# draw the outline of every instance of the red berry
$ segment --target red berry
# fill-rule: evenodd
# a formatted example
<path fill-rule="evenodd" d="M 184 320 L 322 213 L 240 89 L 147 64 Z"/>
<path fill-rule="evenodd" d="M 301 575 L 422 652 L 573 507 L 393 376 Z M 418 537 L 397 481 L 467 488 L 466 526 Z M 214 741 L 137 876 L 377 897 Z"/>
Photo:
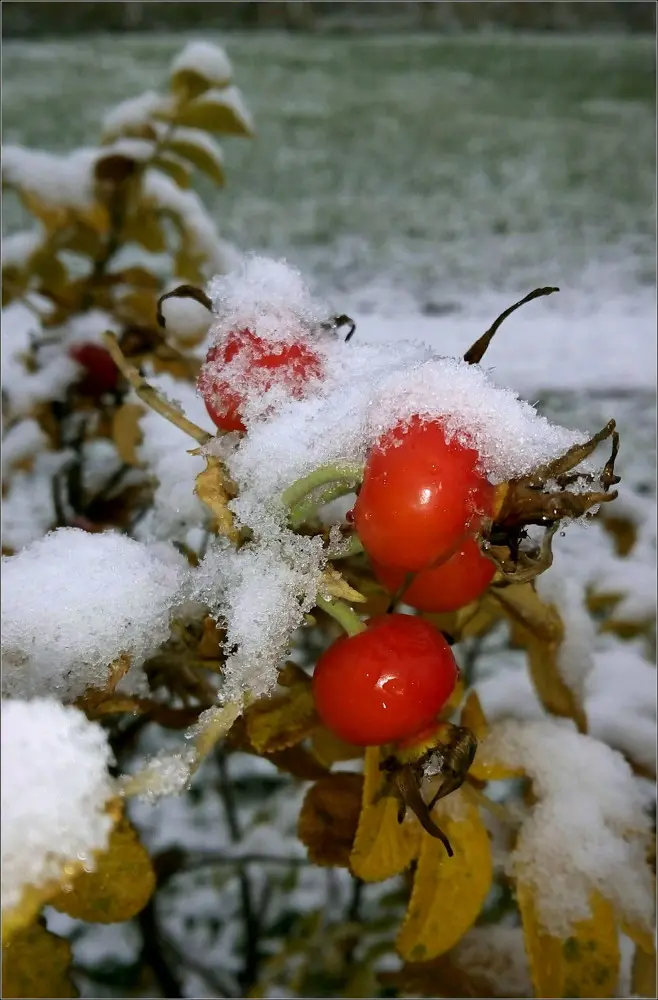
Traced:
<path fill-rule="evenodd" d="M 109 352 L 103 346 L 92 343 L 73 344 L 69 349 L 69 356 L 84 368 L 78 383 L 80 391 L 91 396 L 99 396 L 116 390 L 119 378 L 119 371 Z"/>
<path fill-rule="evenodd" d="M 400 598 L 405 604 L 425 612 L 444 613 L 457 610 L 472 602 L 483 594 L 493 579 L 496 570 L 493 562 L 481 553 L 477 541 L 471 536 L 454 555 L 438 566 L 418 572 Z M 385 566 L 373 561 L 373 568 L 377 577 L 391 593 L 397 593 L 404 583 L 407 575 L 406 571 Z"/>
<path fill-rule="evenodd" d="M 410 422 L 398 425 L 382 437 L 372 448 L 367 460 L 363 481 L 354 509 L 356 530 L 365 549 L 371 557 L 381 564 L 411 571 L 424 569 L 458 550 L 470 534 L 477 530 L 483 515 L 490 514 L 495 490 L 477 467 L 479 457 L 476 450 L 454 437 L 448 441 L 441 421 L 414 417 Z"/>
<path fill-rule="evenodd" d="M 450 647 L 439 631 L 426 621 L 409 615 L 392 614 L 369 620 L 366 631 L 339 639 L 318 659 L 313 678 L 313 689 L 317 710 L 324 724 L 345 742 L 360 746 L 379 745 L 411 738 L 432 722 L 450 697 L 458 678 L 458 668 Z"/>
<path fill-rule="evenodd" d="M 322 376 L 322 367 L 319 356 L 308 345 L 298 342 L 288 344 L 269 342 L 247 330 L 230 333 L 226 341 L 210 349 L 198 379 L 197 387 L 203 398 L 210 416 L 216 426 L 225 431 L 244 431 L 243 412 L 246 401 L 255 390 L 263 392 L 278 384 L 288 387 L 293 396 L 302 397 L 304 384 L 310 379 Z M 233 362 L 230 370 L 226 368 Z"/>

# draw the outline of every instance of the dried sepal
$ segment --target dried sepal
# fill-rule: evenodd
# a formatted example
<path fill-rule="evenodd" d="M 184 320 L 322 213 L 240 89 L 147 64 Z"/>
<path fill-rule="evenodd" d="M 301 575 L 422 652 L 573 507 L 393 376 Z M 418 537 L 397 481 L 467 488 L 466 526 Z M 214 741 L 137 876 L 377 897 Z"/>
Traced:
<path fill-rule="evenodd" d="M 576 519 L 589 515 L 600 505 L 614 500 L 617 496 L 616 490 L 611 490 L 621 479 L 613 472 L 619 447 L 619 436 L 613 419 L 604 428 L 585 442 L 575 445 L 553 461 L 524 476 L 508 482 L 489 527 L 484 530 L 481 542 L 482 551 L 495 563 L 501 575 L 500 584 L 529 582 L 552 565 L 552 540 L 562 521 Z M 611 455 L 598 475 L 577 469 L 603 441 L 612 439 Z M 546 529 L 539 543 L 529 540 L 527 528 L 536 526 Z"/>
<path fill-rule="evenodd" d="M 506 309 L 499 315 L 491 326 L 465 353 L 464 360 L 467 364 L 477 364 L 481 361 L 495 334 L 506 318 L 522 306 L 540 297 L 545 297 L 560 290 L 556 287 L 541 287 L 532 291 L 522 299 Z"/>
<path fill-rule="evenodd" d="M 387 777 L 381 794 L 393 796 L 398 801 L 398 822 L 404 821 L 408 809 L 412 812 L 428 834 L 442 842 L 449 857 L 454 856 L 451 844 L 432 816 L 432 811 L 437 802 L 458 789 L 463 783 L 474 760 L 478 741 L 469 729 L 442 721 L 422 743 L 403 750 L 399 749 L 385 757 L 379 767 Z"/>

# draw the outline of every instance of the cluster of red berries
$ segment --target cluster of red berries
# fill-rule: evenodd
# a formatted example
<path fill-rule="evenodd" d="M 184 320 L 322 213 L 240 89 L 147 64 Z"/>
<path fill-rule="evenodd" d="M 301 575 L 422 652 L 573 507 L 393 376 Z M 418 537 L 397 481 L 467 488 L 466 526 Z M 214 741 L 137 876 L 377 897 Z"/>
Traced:
<path fill-rule="evenodd" d="M 448 436 L 442 422 L 415 417 L 385 434 L 371 449 L 351 519 L 378 578 L 390 592 L 399 594 L 406 604 L 428 613 L 453 611 L 473 601 L 485 591 L 495 574 L 494 564 L 481 553 L 476 537 L 483 519 L 492 513 L 494 489 L 478 468 L 478 452 L 467 439 Z M 320 658 L 315 668 L 313 686 L 317 710 L 323 722 L 341 738 L 355 745 L 379 745 L 420 740 L 451 696 L 458 679 L 458 667 L 448 642 L 437 628 L 416 616 L 393 613 L 368 621 L 364 631 L 338 639 Z M 285 384 L 294 396 L 301 397 L 309 380 L 322 376 L 321 358 L 307 343 L 272 344 L 248 330 L 231 333 L 221 344 L 210 349 L 197 384 L 213 422 L 223 431 L 245 431 L 243 419 L 248 386 L 256 374 L 264 391 L 276 383 Z M 228 366 L 237 361 L 246 374 L 244 390 L 232 379 Z"/>
<path fill-rule="evenodd" d="M 483 518 L 492 513 L 493 487 L 479 471 L 477 450 L 447 435 L 440 421 L 422 421 L 417 417 L 387 433 L 371 448 L 353 515 L 354 525 L 379 579 L 394 593 L 413 580 L 404 592 L 404 602 L 425 611 L 453 611 L 480 596 L 491 582 L 496 568 L 481 553 L 475 537 Z M 340 639 L 319 659 L 313 679 L 317 709 L 325 724 L 348 742 L 362 745 L 420 741 L 450 697 L 458 680 L 458 669 L 449 644 L 439 630 L 423 619 L 403 614 L 392 614 L 370 621 L 365 632 Z"/>

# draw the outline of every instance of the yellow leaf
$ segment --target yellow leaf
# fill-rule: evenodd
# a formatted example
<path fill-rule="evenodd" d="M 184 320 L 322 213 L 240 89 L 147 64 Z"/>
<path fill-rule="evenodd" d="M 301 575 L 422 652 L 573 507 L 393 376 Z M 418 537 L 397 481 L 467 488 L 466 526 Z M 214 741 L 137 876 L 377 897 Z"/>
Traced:
<path fill-rule="evenodd" d="M 329 567 L 322 575 L 319 589 L 321 596 L 329 598 L 329 597 L 338 598 L 349 602 L 360 603 L 366 602 L 367 598 L 350 586 L 337 570 Z"/>
<path fill-rule="evenodd" d="M 68 975 L 72 960 L 71 946 L 68 941 L 54 935 L 39 921 L 13 935 L 9 943 L 3 946 L 2 965 L 2 998 L 36 998 L 40 997 L 71 998 L 79 996 Z"/>
<path fill-rule="evenodd" d="M 350 855 L 359 820 L 363 783 L 362 775 L 344 772 L 335 772 L 319 779 L 306 793 L 298 821 L 298 837 L 307 848 L 309 857 L 314 864 L 332 866 L 349 867 Z"/>
<path fill-rule="evenodd" d="M 123 817 L 112 831 L 107 849 L 97 856 L 94 871 L 82 871 L 73 879 L 70 891 L 61 891 L 51 902 L 52 906 L 74 918 L 97 923 L 114 923 L 130 919 L 144 908 L 155 888 L 155 877 L 149 856 L 129 821 Z"/>
<path fill-rule="evenodd" d="M 154 161 L 154 166 L 171 177 L 179 187 L 185 189 L 190 187 L 191 179 L 191 173 L 187 165 L 179 160 L 177 156 L 166 156 L 161 153 Z"/>
<path fill-rule="evenodd" d="M 319 726 L 313 732 L 311 739 L 314 754 L 319 761 L 329 767 L 335 763 L 359 758 L 363 756 L 363 748 L 349 744 L 340 739 L 324 726 Z"/>
<path fill-rule="evenodd" d="M 199 139 L 194 138 L 194 133 L 189 133 L 183 137 L 178 134 L 174 133 L 174 137 L 166 144 L 166 148 L 180 157 L 188 161 L 205 174 L 218 185 L 223 185 L 225 181 L 222 152 L 211 136 L 198 132 Z"/>
<path fill-rule="evenodd" d="M 12 910 L 2 912 L 2 939 L 3 947 L 11 939 L 23 932 L 33 923 L 42 908 L 59 889 L 59 885 L 56 881 L 52 881 L 47 884 L 39 887 L 27 885 L 23 888 L 20 901 Z"/>
<path fill-rule="evenodd" d="M 656 997 L 656 953 L 654 948 L 649 952 L 637 946 L 635 951 L 632 968 L 632 993 L 637 996 Z"/>
<path fill-rule="evenodd" d="M 198 497 L 211 511 L 215 516 L 218 533 L 225 536 L 235 543 L 239 538 L 239 533 L 234 525 L 233 517 L 227 505 L 231 498 L 226 477 L 223 466 L 219 459 L 214 456 L 206 456 L 206 469 L 197 476 L 195 486 L 195 492 Z"/>
<path fill-rule="evenodd" d="M 554 606 L 542 602 L 531 583 L 513 585 L 495 592 L 495 598 L 516 627 L 516 638 L 527 651 L 529 671 L 538 696 L 544 706 L 551 714 L 574 719 L 580 732 L 587 732 L 587 722 L 583 707 L 579 705 L 573 692 L 565 683 L 558 668 L 559 649 L 564 637 L 564 628 L 560 615 Z"/>
<path fill-rule="evenodd" d="M 478 741 L 482 741 L 488 733 L 489 727 L 476 690 L 470 690 L 468 694 L 461 713 L 460 720 L 460 725 L 469 729 L 474 734 Z"/>
<path fill-rule="evenodd" d="M 310 681 L 294 685 L 283 694 L 261 699 L 249 707 L 244 714 L 249 740 L 258 752 L 272 752 L 284 749 L 300 742 L 317 726 L 318 722 Z"/>
<path fill-rule="evenodd" d="M 350 867 L 354 875 L 367 882 L 381 881 L 400 873 L 406 869 L 418 852 L 420 844 L 420 827 L 414 816 L 410 817 L 402 823 L 398 823 L 398 802 L 391 796 L 381 796 L 385 786 L 385 774 L 379 770 L 381 755 L 380 747 L 368 747 L 365 752 L 365 763 L 362 807 L 358 827 L 350 860 Z"/>
<path fill-rule="evenodd" d="M 565 941 L 548 934 L 542 928 L 538 916 L 532 887 L 527 883 L 519 881 L 516 886 L 517 899 L 522 919 L 525 943 L 536 998 L 573 997 L 605 998 L 617 996 L 620 960 L 618 934 L 613 908 L 597 891 L 591 895 L 591 917 L 575 924 L 571 935 Z"/>
<path fill-rule="evenodd" d="M 248 137 L 253 135 L 253 127 L 250 116 L 237 89 L 232 87 L 222 90 L 213 88 L 177 108 L 174 112 L 169 114 L 177 125 L 200 129 L 204 131 Z"/>
<path fill-rule="evenodd" d="M 132 467 L 138 467 L 140 463 L 137 454 L 137 447 L 141 444 L 142 435 L 139 423 L 141 417 L 144 413 L 144 409 L 139 404 L 125 403 L 116 410 L 112 419 L 112 436 L 120 458 L 123 462 Z"/>
<path fill-rule="evenodd" d="M 449 838 L 455 857 L 449 858 L 443 844 L 437 839 L 424 834 L 414 880 L 414 885 L 406 916 L 396 942 L 396 949 L 404 959 L 416 962 L 435 958 L 451 949 L 477 920 L 492 883 L 492 863 L 490 839 L 478 807 L 465 800 L 459 791 L 454 793 L 450 801 L 435 809 L 436 820 Z"/>

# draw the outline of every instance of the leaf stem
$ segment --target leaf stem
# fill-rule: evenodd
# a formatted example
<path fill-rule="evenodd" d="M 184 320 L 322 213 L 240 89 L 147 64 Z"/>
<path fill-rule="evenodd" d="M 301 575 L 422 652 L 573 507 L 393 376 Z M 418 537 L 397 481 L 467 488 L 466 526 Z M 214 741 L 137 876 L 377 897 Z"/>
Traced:
<path fill-rule="evenodd" d="M 315 605 L 337 621 L 349 636 L 353 636 L 361 632 L 366 630 L 366 626 L 354 611 L 349 606 L 339 599 L 328 599 L 317 595 Z"/>
<path fill-rule="evenodd" d="M 363 466 L 355 462 L 322 466 L 306 476 L 292 483 L 281 495 L 281 500 L 286 507 L 291 508 L 302 501 L 317 488 L 332 483 L 351 483 L 353 487 L 360 483 L 363 475 Z"/>
<path fill-rule="evenodd" d="M 314 514 L 318 507 L 330 502 L 353 491 L 354 487 L 354 480 L 343 480 L 327 486 L 324 490 L 308 495 L 290 508 L 289 519 L 290 528 L 296 529 Z"/>

